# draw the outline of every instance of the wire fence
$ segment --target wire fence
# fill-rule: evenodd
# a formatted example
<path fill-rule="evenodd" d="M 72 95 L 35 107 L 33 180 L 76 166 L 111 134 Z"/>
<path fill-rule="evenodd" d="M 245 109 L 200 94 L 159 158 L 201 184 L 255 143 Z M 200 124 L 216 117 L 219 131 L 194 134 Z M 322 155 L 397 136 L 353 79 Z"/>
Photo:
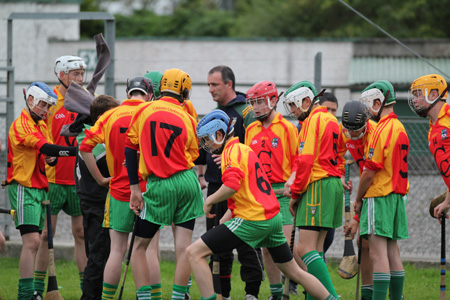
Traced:
<path fill-rule="evenodd" d="M 446 190 L 445 185 L 434 162 L 433 158 L 428 149 L 427 133 L 428 129 L 428 120 L 417 118 L 400 118 L 406 129 L 410 140 L 410 148 L 408 161 L 410 189 L 407 206 L 407 210 L 409 229 L 409 239 L 399 242 L 403 259 L 434 261 L 438 261 L 440 256 L 440 226 L 437 221 L 429 216 L 429 201 Z M 70 226 L 70 218 L 60 214 L 57 234 L 55 241 L 73 242 Z M 10 215 L 0 215 L 0 224 L 2 232 L 13 239 L 20 239 L 18 231 L 14 229 Z M 335 241 L 329 251 L 330 256 L 342 256 L 344 245 L 343 229 L 339 227 L 336 231 Z M 0 152 L 0 179 L 6 179 L 6 148 Z M 170 230 L 162 231 L 160 244 L 171 248 L 173 244 Z M 0 207 L 10 208 L 6 190 L 0 190 Z M 198 218 L 194 238 L 200 236 L 204 230 L 204 218 Z M 352 165 L 350 170 L 352 175 L 353 187 L 357 187 L 359 181 L 358 172 L 356 165 Z M 7 130 L 4 118 L 0 118 L 0 135 L 6 138 Z M 356 192 L 352 193 L 352 200 L 354 200 Z"/>

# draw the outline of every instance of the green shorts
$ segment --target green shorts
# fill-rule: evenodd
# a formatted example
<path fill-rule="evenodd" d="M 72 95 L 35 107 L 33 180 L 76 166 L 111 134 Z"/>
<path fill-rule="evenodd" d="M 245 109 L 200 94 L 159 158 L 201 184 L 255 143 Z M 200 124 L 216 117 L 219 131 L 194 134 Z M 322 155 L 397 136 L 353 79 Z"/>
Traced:
<path fill-rule="evenodd" d="M 290 199 L 286 197 L 283 195 L 276 195 L 278 202 L 279 200 L 280 207 L 280 211 L 282 218 L 282 225 L 292 225 L 293 223 L 293 217 L 290 212 L 289 209 L 289 205 Z M 271 185 L 273 190 L 280 189 L 284 189 L 284 187 L 285 183 L 272 183 Z"/>
<path fill-rule="evenodd" d="M 43 189 L 29 188 L 25 187 L 14 181 L 8 185 L 8 194 L 12 209 L 16 211 L 15 226 L 17 228 L 22 225 L 36 225 L 40 230 L 44 230 L 45 223 L 46 209 L 42 202 L 47 199 L 47 192 Z"/>
<path fill-rule="evenodd" d="M 193 169 L 178 172 L 167 178 L 161 178 L 154 176 L 147 177 L 147 190 L 142 194 L 145 201 L 140 217 L 155 224 L 164 225 L 178 224 L 183 223 L 204 215 L 203 210 L 203 196 L 201 190 L 195 171 Z"/>
<path fill-rule="evenodd" d="M 253 248 L 265 247 L 270 248 L 279 246 L 287 242 L 282 229 L 282 215 L 279 213 L 269 220 L 261 221 L 250 221 L 239 218 L 234 218 L 224 223 L 231 232 Z"/>
<path fill-rule="evenodd" d="M 311 226 L 329 228 L 336 228 L 342 226 L 343 202 L 343 187 L 340 178 L 334 177 L 327 177 L 314 182 L 308 185 L 306 192 L 302 194 L 300 202 L 298 206 L 296 220 L 296 226 Z"/>
<path fill-rule="evenodd" d="M 132 230 L 134 222 L 135 214 L 130 208 L 130 203 L 128 202 L 120 201 L 112 197 L 109 192 L 105 203 L 105 213 L 103 222 L 102 227 L 112 229 L 118 232 L 130 233 Z"/>
<path fill-rule="evenodd" d="M 361 236 L 366 236 L 372 234 L 385 237 L 394 240 L 409 239 L 406 210 L 405 207 L 407 199 L 407 195 L 403 196 L 399 194 L 392 193 L 384 197 L 366 198 L 364 199 L 360 219 L 360 228 Z"/>
<path fill-rule="evenodd" d="M 80 200 L 76 192 L 76 189 L 74 185 L 64 185 L 49 183 L 49 187 L 48 198 L 50 200 L 51 210 L 51 215 L 57 215 L 62 209 L 67 215 L 74 216 L 78 216 L 82 214 L 80 204 Z"/>

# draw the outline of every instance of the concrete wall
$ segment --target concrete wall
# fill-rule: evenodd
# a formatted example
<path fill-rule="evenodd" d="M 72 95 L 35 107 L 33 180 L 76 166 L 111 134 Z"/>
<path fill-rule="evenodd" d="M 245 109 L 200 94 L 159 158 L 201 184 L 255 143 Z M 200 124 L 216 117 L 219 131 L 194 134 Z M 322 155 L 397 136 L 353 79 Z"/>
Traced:
<path fill-rule="evenodd" d="M 336 90 L 338 98 L 348 100 L 348 92 L 346 88 L 350 62 L 352 55 L 352 44 L 348 42 L 299 42 L 279 41 L 275 42 L 247 41 L 201 40 L 138 40 L 117 40 L 115 47 L 116 52 L 115 63 L 116 98 L 122 100 L 126 97 L 124 84 L 128 78 L 142 75 L 151 70 L 163 71 L 170 68 L 179 68 L 189 73 L 193 81 L 192 100 L 199 114 L 203 115 L 214 107 L 206 83 L 208 71 L 213 67 L 221 64 L 230 66 L 236 74 L 237 90 L 244 92 L 256 82 L 264 80 L 270 80 L 280 86 L 280 91 L 285 91 L 287 87 L 300 80 L 314 80 L 314 57 L 318 52 L 322 52 L 322 83 L 324 87 L 331 86 L 344 88 Z M 69 54 L 77 54 L 80 49 L 95 49 L 94 40 L 90 41 L 61 41 L 41 42 L 42 47 L 46 47 L 45 56 L 39 57 L 35 56 L 33 64 L 39 65 L 26 72 L 26 65 L 19 63 L 34 53 L 33 49 L 18 47 L 14 47 L 13 65 L 17 68 L 16 82 L 16 115 L 20 112 L 22 105 L 21 89 L 27 86 L 29 82 L 39 80 L 49 83 L 56 83 L 53 71 L 53 61 L 59 56 Z M 102 85 L 97 92 L 103 92 Z"/>

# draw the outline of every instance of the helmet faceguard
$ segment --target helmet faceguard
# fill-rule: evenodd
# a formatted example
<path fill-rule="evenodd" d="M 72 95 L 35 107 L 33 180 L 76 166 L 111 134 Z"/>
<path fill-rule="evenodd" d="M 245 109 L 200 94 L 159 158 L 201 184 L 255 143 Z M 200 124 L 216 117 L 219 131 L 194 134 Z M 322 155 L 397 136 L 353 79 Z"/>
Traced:
<path fill-rule="evenodd" d="M 209 153 L 214 154 L 220 154 L 223 150 L 224 145 L 226 140 L 231 136 L 234 130 L 234 126 L 235 120 L 229 118 L 227 114 L 221 110 L 214 110 L 204 116 L 200 121 L 197 126 L 197 136 L 200 140 L 200 145 L 203 149 Z M 218 141 L 217 136 L 217 131 L 223 132 L 224 138 L 220 141 Z"/>
<path fill-rule="evenodd" d="M 52 113 L 57 101 L 58 96 L 43 82 L 33 82 L 28 88 L 23 90 L 26 104 L 31 115 L 34 120 L 37 121 L 47 118 Z M 30 96 L 34 99 L 31 102 L 28 100 Z"/>
<path fill-rule="evenodd" d="M 145 77 L 136 77 L 129 80 L 127 80 L 127 86 L 126 90 L 128 98 L 132 97 L 131 96 L 131 93 L 136 90 L 140 91 L 146 95 L 148 96 L 150 93 L 152 97 L 147 100 L 150 101 L 154 99 L 154 94 L 153 85 L 151 80 Z"/>
<path fill-rule="evenodd" d="M 276 106 L 276 104 L 272 106 L 271 104 L 271 100 L 274 96 L 278 101 L 278 94 L 276 86 L 271 82 L 267 81 L 263 81 L 256 84 L 251 88 L 247 92 L 246 96 L 247 100 L 247 104 L 252 106 L 253 109 L 252 112 L 254 118 L 262 122 L 265 121 L 270 114 Z"/>
<path fill-rule="evenodd" d="M 430 74 L 418 78 L 412 83 L 408 93 L 408 102 L 410 109 L 420 117 L 426 117 L 428 112 L 434 105 L 440 101 L 445 101 L 447 97 L 448 86 L 444 78 L 437 74 Z M 436 97 L 430 99 L 433 90 L 437 90 Z"/>
<path fill-rule="evenodd" d="M 83 75 L 82 81 L 80 82 L 76 82 L 81 84 L 85 82 L 86 82 L 87 73 L 86 72 L 87 65 L 83 59 L 77 56 L 62 56 L 58 58 L 57 58 L 55 62 L 54 71 L 55 74 L 58 79 L 62 85 L 66 88 L 68 88 L 68 87 L 62 80 L 60 76 L 60 72 L 62 71 L 63 72 L 67 75 L 70 71 L 75 70 L 82 70 L 83 72 L 82 77 Z"/>
<path fill-rule="evenodd" d="M 162 77 L 161 81 L 161 85 L 160 87 L 161 93 L 166 92 L 181 96 L 182 103 L 185 99 L 190 99 L 190 95 L 192 84 L 190 76 L 185 72 L 179 69 L 170 69 L 165 71 Z"/>
<path fill-rule="evenodd" d="M 382 112 L 384 107 L 396 103 L 395 90 L 393 86 L 389 81 L 384 80 L 380 80 L 371 84 L 364 89 L 362 94 L 360 100 L 366 104 L 371 112 L 372 117 L 375 121 L 379 121 Z M 381 104 L 380 108 L 376 110 L 373 107 L 375 100 L 379 100 Z"/>
<path fill-rule="evenodd" d="M 353 100 L 346 103 L 343 108 L 342 119 L 343 131 L 345 135 L 349 138 L 353 140 L 357 140 L 362 138 L 366 132 L 367 128 L 367 122 L 370 114 L 367 107 L 363 102 L 357 100 Z"/>

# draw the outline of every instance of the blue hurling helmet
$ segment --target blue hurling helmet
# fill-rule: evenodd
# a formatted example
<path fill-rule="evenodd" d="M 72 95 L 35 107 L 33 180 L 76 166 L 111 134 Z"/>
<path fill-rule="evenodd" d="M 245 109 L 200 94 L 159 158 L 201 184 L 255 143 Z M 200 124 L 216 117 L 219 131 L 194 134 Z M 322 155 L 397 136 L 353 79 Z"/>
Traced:
<path fill-rule="evenodd" d="M 233 132 L 234 128 L 234 122 L 231 121 L 230 118 L 224 111 L 218 109 L 212 111 L 203 117 L 198 124 L 197 129 L 197 135 L 200 140 L 200 146 L 206 151 L 213 154 L 217 154 L 221 152 L 219 148 L 215 149 L 211 149 L 212 143 L 218 145 L 222 145 L 226 139 L 227 136 Z M 220 130 L 224 132 L 224 138 L 220 143 L 217 140 L 216 132 Z"/>

